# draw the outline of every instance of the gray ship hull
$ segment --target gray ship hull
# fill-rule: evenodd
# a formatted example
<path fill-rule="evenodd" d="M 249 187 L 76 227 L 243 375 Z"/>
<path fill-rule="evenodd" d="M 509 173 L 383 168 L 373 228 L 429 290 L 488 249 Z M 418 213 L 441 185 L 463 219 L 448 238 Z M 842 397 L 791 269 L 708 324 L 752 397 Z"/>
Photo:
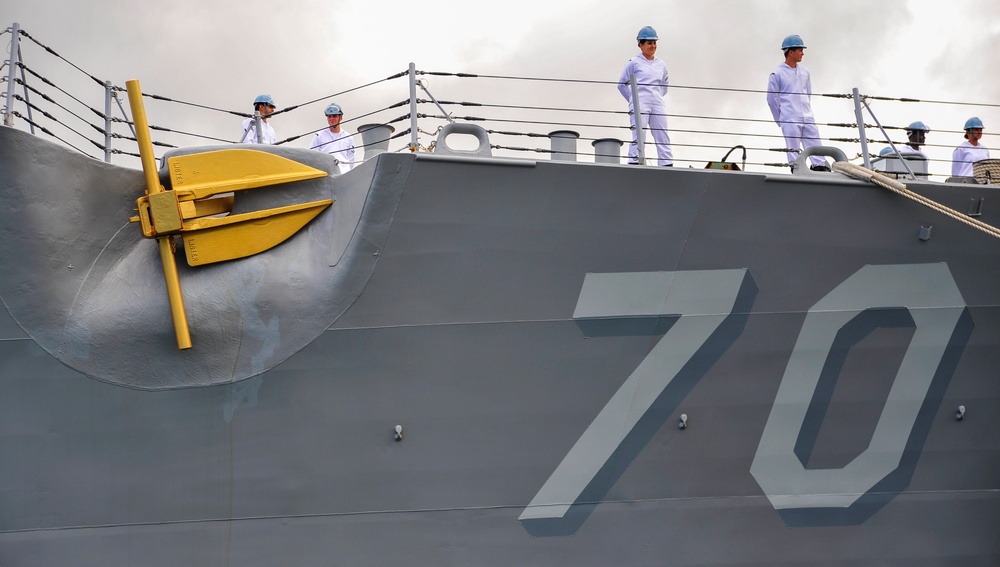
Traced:
<path fill-rule="evenodd" d="M 209 272 L 181 271 L 193 318 L 191 352 L 175 348 L 154 254 L 151 242 L 124 236 L 124 216 L 142 189 L 142 174 L 75 158 L 60 148 L 7 128 L 0 129 L 0 150 L 1 245 L 0 381 L 0 566 L 102 565 L 642 565 L 989 566 L 1000 563 L 1000 307 L 1000 277 L 993 238 L 889 192 L 839 176 L 768 176 L 746 173 L 386 154 L 309 191 L 332 192 L 336 203 L 305 232 L 261 256 Z M 964 212 L 971 199 L 986 198 L 981 221 L 1000 226 L 993 188 L 923 183 L 910 189 Z M 254 272 L 272 283 L 241 303 L 217 299 L 252 285 L 227 279 L 256 261 Z M 129 306 L 130 316 L 111 317 L 102 302 L 117 296 Z M 133 295 L 116 268 L 145 285 Z"/>

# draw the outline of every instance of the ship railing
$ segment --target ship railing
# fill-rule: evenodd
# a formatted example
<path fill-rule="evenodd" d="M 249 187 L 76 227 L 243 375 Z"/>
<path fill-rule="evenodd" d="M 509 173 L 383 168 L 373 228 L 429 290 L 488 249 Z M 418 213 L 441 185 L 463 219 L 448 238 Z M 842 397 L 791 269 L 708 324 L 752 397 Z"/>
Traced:
<path fill-rule="evenodd" d="M 477 107 L 481 112 L 474 116 L 460 116 L 455 112 L 420 116 L 429 119 L 468 121 L 482 125 L 493 138 L 515 136 L 550 139 L 550 147 L 526 147 L 494 142 L 493 149 L 548 154 L 554 159 L 579 158 L 603 161 L 597 148 L 602 144 L 620 147 L 631 141 L 631 132 L 626 121 L 627 109 L 606 110 L 565 106 L 539 106 L 533 102 L 500 104 L 474 101 L 448 100 L 440 92 L 435 105 L 449 107 Z M 715 102 L 723 98 L 744 101 L 749 99 L 762 110 L 755 115 L 666 113 L 676 162 L 697 167 L 713 161 L 717 155 L 737 147 L 745 147 L 750 153 L 749 165 L 770 168 L 786 168 L 789 164 L 767 159 L 765 152 L 784 154 L 792 150 L 783 147 L 784 139 L 765 109 L 765 90 L 671 84 L 668 104 L 671 96 L 702 99 L 715 94 Z M 953 106 L 958 124 L 963 121 L 970 104 L 945 101 L 922 101 L 906 97 L 891 97 L 861 94 L 857 88 L 848 93 L 822 93 L 814 95 L 814 108 L 828 100 L 827 108 L 835 108 L 838 115 L 853 114 L 855 121 L 850 123 L 834 122 L 820 123 L 821 131 L 844 130 L 842 134 L 823 138 L 824 144 L 838 147 L 855 161 L 868 162 L 879 157 L 875 145 L 901 148 L 907 141 L 905 137 L 906 127 L 879 120 L 873 107 L 876 103 L 881 105 L 880 113 L 903 123 L 912 122 L 916 103 Z M 457 77 L 467 81 L 533 81 L 566 83 L 575 88 L 594 85 L 606 92 L 614 92 L 609 104 L 622 103 L 616 91 L 617 81 L 600 81 L 538 77 L 479 75 L 475 74 L 417 71 L 418 75 Z M 947 178 L 954 143 L 927 143 L 922 147 L 934 150 L 934 154 L 922 163 L 936 163 L 942 173 L 906 172 L 907 176 Z M 600 117 L 612 117 L 618 124 L 599 123 L 599 119 L 585 119 L 581 122 L 525 119 L 530 111 L 543 111 L 550 115 L 562 113 L 596 113 Z M 591 142 L 597 155 L 575 150 L 575 142 Z M 938 129 L 936 135 L 962 138 L 963 130 Z M 521 131 L 501 130 L 487 125 L 515 123 Z M 518 116 L 514 118 L 489 111 L 516 108 Z M 536 124 L 553 126 L 552 131 L 526 131 Z M 703 158 L 682 155 L 687 148 L 699 150 Z M 977 104 L 981 112 L 996 111 L 997 105 Z M 864 110 L 874 124 L 861 120 L 859 108 Z M 716 105 L 723 108 L 743 105 L 730 102 Z M 649 141 L 642 147 L 655 148 L 655 142 Z M 620 159 L 620 151 L 613 151 L 612 157 Z M 594 134 L 582 133 L 585 128 Z M 713 129 L 712 124 L 724 125 Z"/>
<path fill-rule="evenodd" d="M 455 123 L 475 124 L 488 134 L 491 153 L 501 156 L 620 163 L 633 135 L 627 105 L 618 92 L 617 81 L 420 70 L 413 64 L 398 73 L 278 109 L 272 116 L 280 132 L 296 132 L 279 140 L 278 144 L 307 148 L 310 136 L 326 127 L 321 109 L 334 100 L 349 110 L 343 124 L 360 134 L 355 146 L 368 150 L 366 157 L 382 151 L 434 151 L 441 145 L 440 136 L 445 125 Z M 45 135 L 94 158 L 94 149 L 107 161 L 138 162 L 138 153 L 127 110 L 120 98 L 125 88 L 88 72 L 15 25 L 2 32 L 11 40 L 0 78 L 6 93 L 2 108 L 5 123 Z M 666 101 L 668 125 L 676 166 L 703 167 L 738 145 L 746 150 L 745 166 L 762 171 L 788 171 L 784 137 L 771 119 L 762 89 L 671 83 Z M 919 104 L 950 105 L 958 125 L 970 114 L 997 115 L 995 122 L 1000 124 L 998 105 L 978 105 L 972 110 L 968 104 L 857 94 L 853 92 L 813 94 L 815 116 L 854 116 L 854 122 L 819 122 L 824 144 L 842 149 L 854 162 L 877 157 L 867 146 L 905 143 L 905 125 L 920 112 Z M 242 131 L 239 123 L 253 112 L 187 101 L 180 97 L 144 93 L 157 151 L 184 146 L 238 143 Z M 950 153 L 963 131 L 935 129 L 936 142 L 924 146 L 941 179 L 950 168 Z M 876 109 L 882 121 L 867 125 L 859 118 L 859 100 L 873 119 Z M 643 157 L 655 155 L 655 140 L 643 140 Z M 470 139 L 467 146 L 478 147 L 480 140 Z M 581 152 L 576 146 L 589 143 L 590 148 Z M 867 137 L 869 131 L 881 134 L 874 139 Z"/>

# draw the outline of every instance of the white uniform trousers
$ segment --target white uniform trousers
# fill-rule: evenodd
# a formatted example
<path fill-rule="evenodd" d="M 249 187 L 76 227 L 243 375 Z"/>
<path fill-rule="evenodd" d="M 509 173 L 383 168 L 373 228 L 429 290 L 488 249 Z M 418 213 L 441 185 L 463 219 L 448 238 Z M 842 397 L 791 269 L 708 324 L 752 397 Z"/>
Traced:
<path fill-rule="evenodd" d="M 792 149 L 796 149 L 822 145 L 819 135 L 819 131 L 816 125 L 812 122 L 804 123 L 793 123 L 781 122 L 780 127 L 785 138 L 786 148 Z M 818 156 L 813 156 L 809 159 L 813 165 L 826 165 L 825 158 Z M 794 163 L 798 156 L 799 152 L 787 152 L 787 158 L 789 163 Z"/>
<path fill-rule="evenodd" d="M 673 164 L 672 153 L 668 132 L 665 108 L 643 108 L 640 100 L 641 117 L 640 115 L 641 128 L 648 128 L 656 147 L 658 162 L 660 166 Z M 638 163 L 638 131 L 635 126 L 635 117 L 634 113 L 629 115 L 633 134 L 633 139 L 629 149 L 629 163 Z"/>

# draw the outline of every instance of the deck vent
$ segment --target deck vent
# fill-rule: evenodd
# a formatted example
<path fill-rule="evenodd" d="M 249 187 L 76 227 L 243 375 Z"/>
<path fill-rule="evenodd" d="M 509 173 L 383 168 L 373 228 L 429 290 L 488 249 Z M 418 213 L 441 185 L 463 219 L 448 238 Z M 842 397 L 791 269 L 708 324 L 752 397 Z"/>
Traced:
<path fill-rule="evenodd" d="M 602 138 L 592 142 L 595 152 L 595 163 L 607 163 L 620 164 L 621 160 L 620 154 L 623 141 L 613 138 Z"/>
<path fill-rule="evenodd" d="M 568 130 L 558 130 L 548 133 L 551 145 L 552 160 L 557 161 L 576 161 L 577 147 L 577 141 L 580 135 L 577 132 Z"/>
<path fill-rule="evenodd" d="M 358 132 L 361 134 L 364 153 L 366 159 L 388 151 L 389 141 L 392 133 L 394 132 L 395 128 L 387 124 L 365 124 L 357 127 Z"/>

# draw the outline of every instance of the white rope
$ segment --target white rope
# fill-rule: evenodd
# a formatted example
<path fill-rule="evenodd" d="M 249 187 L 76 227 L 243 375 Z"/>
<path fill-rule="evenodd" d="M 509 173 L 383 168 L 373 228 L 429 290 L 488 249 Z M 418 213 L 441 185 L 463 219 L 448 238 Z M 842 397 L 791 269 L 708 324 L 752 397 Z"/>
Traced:
<path fill-rule="evenodd" d="M 838 161 L 833 164 L 833 169 L 851 177 L 876 184 L 906 197 L 942 214 L 995 237 L 1000 239 L 1000 229 L 984 223 L 909 190 L 904 183 L 881 174 L 875 171 L 847 162 Z"/>

